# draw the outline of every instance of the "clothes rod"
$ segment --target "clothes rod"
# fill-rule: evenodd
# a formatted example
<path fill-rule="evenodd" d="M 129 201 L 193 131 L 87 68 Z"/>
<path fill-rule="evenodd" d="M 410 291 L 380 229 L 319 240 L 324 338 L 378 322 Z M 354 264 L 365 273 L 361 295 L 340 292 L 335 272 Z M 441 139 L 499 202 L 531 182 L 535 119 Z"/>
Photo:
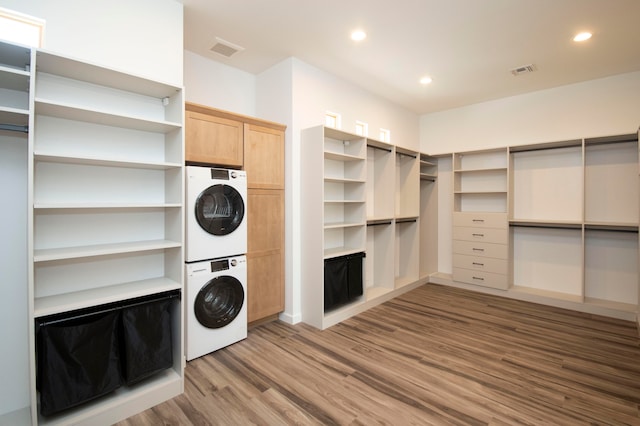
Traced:
<path fill-rule="evenodd" d="M 19 125 L 9 124 L 0 123 L 0 130 L 11 131 L 26 133 L 28 133 L 28 126 L 23 126 Z"/>
<path fill-rule="evenodd" d="M 95 315 L 105 314 L 111 312 L 124 309 L 173 298 L 179 298 L 180 294 L 179 290 L 174 290 L 167 293 L 162 293 L 154 295 L 145 296 L 145 297 L 127 300 L 104 305 L 100 305 L 79 310 L 75 314 L 67 313 L 55 314 L 51 316 L 38 319 L 36 321 L 39 327 L 54 325 L 61 322 L 71 321 Z"/>
<path fill-rule="evenodd" d="M 367 145 L 367 147 L 373 148 L 379 150 L 387 152 L 392 152 L 392 149 L 379 146 L 373 145 Z"/>

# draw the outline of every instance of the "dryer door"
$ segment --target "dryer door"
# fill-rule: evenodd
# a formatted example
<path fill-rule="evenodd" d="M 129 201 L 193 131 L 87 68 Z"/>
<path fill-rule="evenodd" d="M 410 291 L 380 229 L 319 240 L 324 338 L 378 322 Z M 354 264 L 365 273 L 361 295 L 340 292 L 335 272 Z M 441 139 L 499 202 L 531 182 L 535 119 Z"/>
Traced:
<path fill-rule="evenodd" d="M 195 211 L 196 219 L 200 227 L 207 232 L 211 234 L 220 236 L 232 233 L 242 222 L 245 212 L 245 206 L 241 195 L 236 189 L 231 186 L 222 184 L 217 184 L 209 187 L 200 193 L 196 200 Z"/>
<path fill-rule="evenodd" d="M 199 323 L 205 327 L 214 329 L 224 327 L 233 321 L 240 312 L 244 302 L 245 297 L 243 287 L 239 280 L 234 277 L 225 275 L 214 278 L 207 282 L 200 290 L 194 302 L 194 309 L 195 315 Z"/>

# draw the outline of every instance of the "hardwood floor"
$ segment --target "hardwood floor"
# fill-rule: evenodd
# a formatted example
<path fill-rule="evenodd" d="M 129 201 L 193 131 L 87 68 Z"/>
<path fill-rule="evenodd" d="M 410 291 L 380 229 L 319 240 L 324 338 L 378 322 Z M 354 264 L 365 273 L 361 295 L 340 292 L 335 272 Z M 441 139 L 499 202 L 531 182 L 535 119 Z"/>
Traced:
<path fill-rule="evenodd" d="M 635 323 L 606 318 L 428 284 L 321 332 L 303 324 L 292 326 L 277 321 L 251 329 L 247 339 L 187 364 L 184 394 L 124 421 L 119 425 L 310 425 L 327 424 L 360 425 L 386 424 L 391 425 L 577 425 L 584 424 L 617 425 L 640 425 L 640 346 Z"/>

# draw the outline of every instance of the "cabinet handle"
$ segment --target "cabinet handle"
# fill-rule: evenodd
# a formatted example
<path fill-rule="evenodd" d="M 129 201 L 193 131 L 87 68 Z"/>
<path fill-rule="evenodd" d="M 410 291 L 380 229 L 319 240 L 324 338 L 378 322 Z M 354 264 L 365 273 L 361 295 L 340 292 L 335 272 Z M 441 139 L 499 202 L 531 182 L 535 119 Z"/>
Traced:
<path fill-rule="evenodd" d="M 480 233 L 473 233 L 472 236 L 479 237 L 484 237 L 484 234 Z"/>
<path fill-rule="evenodd" d="M 475 280 L 485 281 L 484 280 L 484 278 L 480 277 L 473 276 L 472 278 Z"/>
<path fill-rule="evenodd" d="M 478 266 L 484 266 L 484 265 L 483 263 L 473 262 L 472 263 L 473 265 Z"/>
<path fill-rule="evenodd" d="M 472 251 L 484 252 L 484 249 L 482 248 L 472 248 Z"/>
<path fill-rule="evenodd" d="M 484 220 L 482 219 L 472 219 L 472 222 L 479 223 L 484 223 Z"/>

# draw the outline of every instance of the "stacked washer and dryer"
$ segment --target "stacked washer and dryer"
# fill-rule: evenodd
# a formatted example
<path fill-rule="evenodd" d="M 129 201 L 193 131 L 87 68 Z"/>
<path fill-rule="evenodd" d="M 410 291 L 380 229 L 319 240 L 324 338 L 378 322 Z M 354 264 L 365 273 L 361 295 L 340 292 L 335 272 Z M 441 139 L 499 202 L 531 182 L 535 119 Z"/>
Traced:
<path fill-rule="evenodd" d="M 188 361 L 230 345 L 247 337 L 246 277 L 247 227 L 246 211 L 247 181 L 245 171 L 199 166 L 186 166 L 187 213 L 186 226 L 186 257 L 185 274 L 187 306 L 185 350 Z"/>

